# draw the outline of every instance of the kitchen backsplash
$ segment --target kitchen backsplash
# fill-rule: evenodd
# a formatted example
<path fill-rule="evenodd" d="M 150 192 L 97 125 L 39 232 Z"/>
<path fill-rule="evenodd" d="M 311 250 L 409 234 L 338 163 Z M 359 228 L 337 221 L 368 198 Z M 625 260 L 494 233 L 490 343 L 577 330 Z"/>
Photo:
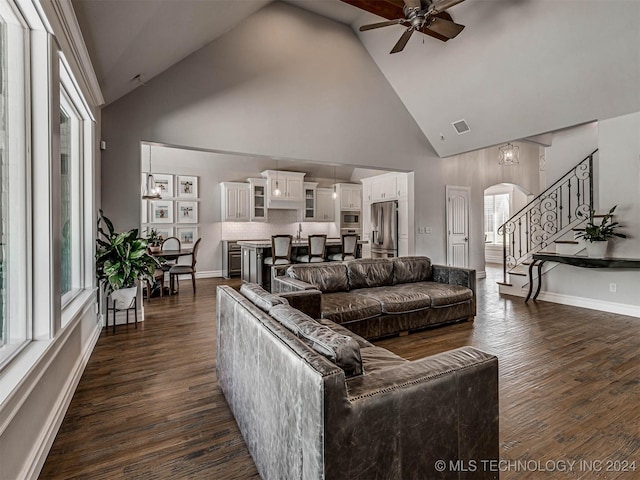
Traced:
<path fill-rule="evenodd" d="M 296 221 L 298 213 L 294 210 L 277 210 L 275 209 L 268 212 L 268 223 L 256 222 L 221 222 L 221 237 L 225 240 L 240 240 L 267 239 L 276 234 L 291 234 L 295 236 L 298 230 L 299 223 L 303 226 L 301 236 L 305 237 L 311 234 L 326 234 L 330 237 L 339 237 L 340 233 L 335 223 L 331 222 L 300 222 Z"/>

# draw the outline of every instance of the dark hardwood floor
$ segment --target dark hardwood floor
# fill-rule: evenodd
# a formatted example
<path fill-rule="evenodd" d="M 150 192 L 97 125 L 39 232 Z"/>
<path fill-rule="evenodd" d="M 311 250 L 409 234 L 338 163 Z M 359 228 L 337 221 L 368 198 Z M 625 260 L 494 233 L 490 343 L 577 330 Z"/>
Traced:
<path fill-rule="evenodd" d="M 478 316 L 474 322 L 452 325 L 376 342 L 410 360 L 469 344 L 497 355 L 500 362 L 500 479 L 640 479 L 640 319 L 543 302 L 524 304 L 522 298 L 499 296 L 495 282 L 498 270 L 489 270 L 489 277 L 478 281 Z M 258 478 L 257 472 L 217 383 L 215 368 L 215 287 L 221 284 L 239 285 L 239 281 L 199 280 L 195 298 L 187 282 L 182 282 L 180 295 L 153 300 L 146 308 L 146 320 L 136 331 L 132 326 L 118 326 L 116 333 L 102 331 L 41 474 L 42 479 L 233 479 Z M 635 461 L 635 472 L 628 470 Z"/>

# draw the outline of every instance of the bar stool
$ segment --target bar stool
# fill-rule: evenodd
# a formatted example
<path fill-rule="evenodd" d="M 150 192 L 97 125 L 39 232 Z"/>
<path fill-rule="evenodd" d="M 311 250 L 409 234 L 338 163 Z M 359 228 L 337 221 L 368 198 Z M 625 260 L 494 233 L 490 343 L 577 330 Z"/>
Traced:
<path fill-rule="evenodd" d="M 271 237 L 272 249 L 272 257 L 266 257 L 263 261 L 265 265 L 279 265 L 291 263 L 290 256 L 291 258 L 292 235 L 274 235 Z"/>
<path fill-rule="evenodd" d="M 358 234 L 342 234 L 341 236 L 342 252 L 340 253 L 332 254 L 328 256 L 328 260 L 337 261 L 354 260 L 357 246 Z"/>
<path fill-rule="evenodd" d="M 321 234 L 323 235 L 308 235 L 308 255 L 296 256 L 296 261 L 302 263 L 319 263 L 325 261 L 325 255 L 326 241 L 327 235 Z"/>

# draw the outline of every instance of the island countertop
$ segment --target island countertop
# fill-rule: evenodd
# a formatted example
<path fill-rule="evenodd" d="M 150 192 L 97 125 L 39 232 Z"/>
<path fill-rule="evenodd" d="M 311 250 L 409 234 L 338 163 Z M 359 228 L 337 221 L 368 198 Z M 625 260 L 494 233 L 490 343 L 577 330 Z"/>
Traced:
<path fill-rule="evenodd" d="M 254 240 L 241 240 L 237 241 L 237 245 L 255 248 L 272 248 L 271 239 L 258 239 Z M 292 244 L 293 247 L 304 247 L 308 246 L 308 239 L 304 237 L 298 240 L 294 238 Z M 330 238 L 328 237 L 326 241 L 326 246 L 337 246 L 341 245 L 341 238 Z M 368 244 L 368 240 L 358 240 L 358 245 Z"/>

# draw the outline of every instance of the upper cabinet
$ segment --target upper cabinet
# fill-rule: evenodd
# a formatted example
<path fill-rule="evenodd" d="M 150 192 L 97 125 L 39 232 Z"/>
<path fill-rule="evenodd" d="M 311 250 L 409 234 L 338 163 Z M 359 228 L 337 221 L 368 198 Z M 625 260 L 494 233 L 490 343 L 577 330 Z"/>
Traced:
<path fill-rule="evenodd" d="M 223 182 L 221 185 L 222 221 L 250 221 L 250 184 L 246 183 L 232 182 Z"/>
<path fill-rule="evenodd" d="M 333 197 L 333 189 L 329 188 L 316 188 L 316 210 L 315 221 L 324 222 L 335 222 L 335 203 L 336 201 Z"/>
<path fill-rule="evenodd" d="M 390 174 L 386 174 L 372 177 L 370 181 L 371 187 L 371 201 L 374 202 L 393 200 L 397 198 L 397 174 L 394 173 Z"/>
<path fill-rule="evenodd" d="M 261 174 L 267 181 L 267 208 L 279 209 L 299 209 L 303 207 L 304 193 L 304 173 L 268 170 Z"/>
<path fill-rule="evenodd" d="M 314 221 L 316 218 L 317 200 L 317 196 L 316 191 L 318 183 L 316 182 L 304 182 L 303 186 L 304 188 L 304 203 L 303 208 L 299 210 L 299 221 Z"/>
<path fill-rule="evenodd" d="M 267 221 L 267 179 L 248 178 L 250 186 L 250 221 L 255 222 L 263 222 Z"/>
<path fill-rule="evenodd" d="M 360 210 L 362 206 L 362 186 L 355 184 L 336 184 L 336 190 L 339 200 L 340 210 Z"/>

